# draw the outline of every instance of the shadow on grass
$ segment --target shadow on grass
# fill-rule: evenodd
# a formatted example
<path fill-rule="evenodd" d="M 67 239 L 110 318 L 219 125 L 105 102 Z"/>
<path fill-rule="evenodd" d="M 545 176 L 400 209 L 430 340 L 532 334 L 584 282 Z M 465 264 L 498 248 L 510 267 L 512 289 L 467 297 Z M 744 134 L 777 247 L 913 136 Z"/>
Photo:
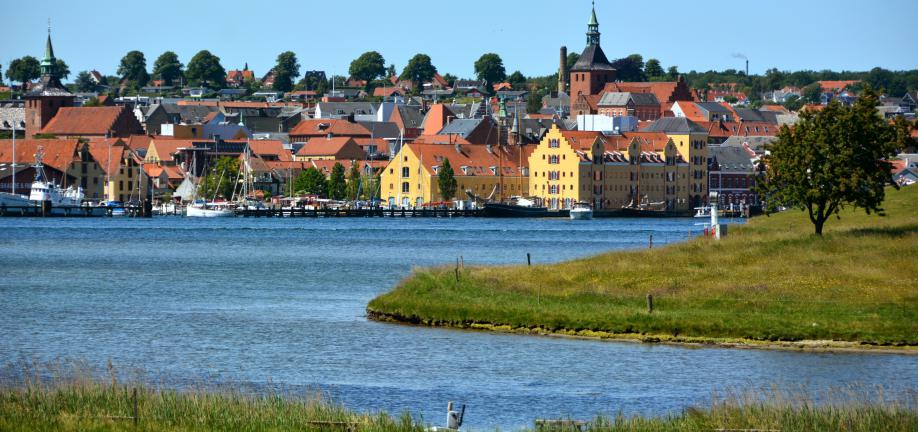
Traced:
<path fill-rule="evenodd" d="M 858 236 L 870 236 L 896 238 L 902 238 L 913 234 L 918 233 L 918 224 L 908 224 L 910 225 L 888 227 L 890 226 L 861 228 L 850 230 L 849 233 Z"/>

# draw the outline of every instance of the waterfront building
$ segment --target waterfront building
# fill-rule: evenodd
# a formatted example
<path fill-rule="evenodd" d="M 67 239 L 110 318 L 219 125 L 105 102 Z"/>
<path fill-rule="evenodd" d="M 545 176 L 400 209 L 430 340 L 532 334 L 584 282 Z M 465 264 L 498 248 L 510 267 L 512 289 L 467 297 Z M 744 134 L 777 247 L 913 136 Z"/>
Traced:
<path fill-rule="evenodd" d="M 710 191 L 718 193 L 718 204 L 722 206 L 738 205 L 759 206 L 760 202 L 758 194 L 753 190 L 758 176 L 764 167 L 758 164 L 758 155 L 746 144 L 709 145 L 710 158 L 708 164 L 709 183 Z"/>
<path fill-rule="evenodd" d="M 685 118 L 673 117 L 665 117 L 658 120 L 641 130 L 647 132 L 661 132 L 666 134 L 673 142 L 677 151 L 683 160 L 687 161 L 690 166 L 689 176 L 691 180 L 688 189 L 689 193 L 688 199 L 692 207 L 698 207 L 707 202 L 707 189 L 708 133 L 707 129 Z"/>
<path fill-rule="evenodd" d="M 526 195 L 529 189 L 528 154 L 534 146 L 498 146 L 494 145 L 406 143 L 381 172 L 380 196 L 389 207 L 417 207 L 427 203 L 444 201 L 439 189 L 438 172 L 444 160 L 448 159 L 457 181 L 456 199 L 467 199 L 470 194 L 485 199 L 500 200 L 515 196 Z"/>
<path fill-rule="evenodd" d="M 142 169 L 142 160 L 136 152 L 128 147 L 126 142 L 120 138 L 100 138 L 88 140 L 88 151 L 101 172 L 92 177 L 92 181 L 87 183 L 86 196 L 102 200 L 127 202 L 133 200 L 139 201 L 149 196 L 149 187 L 151 180 Z"/>
<path fill-rule="evenodd" d="M 35 155 L 40 153 L 46 174 L 49 180 L 65 188 L 72 186 L 83 187 L 87 199 L 103 199 L 101 183 L 104 175 L 99 164 L 93 157 L 87 142 L 76 139 L 16 139 L 16 193 L 28 194 L 35 176 L 34 165 L 36 161 Z M 0 140 L 0 164 L 9 166 L 13 162 L 12 140 Z M 12 192 L 12 171 L 0 171 L 0 191 Z"/>

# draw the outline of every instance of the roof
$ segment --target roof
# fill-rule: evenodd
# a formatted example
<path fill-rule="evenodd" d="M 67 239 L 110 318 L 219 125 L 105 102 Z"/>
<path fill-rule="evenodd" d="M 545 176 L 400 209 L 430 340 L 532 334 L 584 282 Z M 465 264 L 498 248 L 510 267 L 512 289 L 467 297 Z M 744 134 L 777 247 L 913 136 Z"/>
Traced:
<path fill-rule="evenodd" d="M 145 152 L 148 148 L 152 140 L 152 137 L 147 135 L 132 135 L 128 137 L 126 142 L 128 147 L 136 152 L 143 151 Z"/>
<path fill-rule="evenodd" d="M 367 128 L 358 123 L 354 123 L 339 119 L 304 119 L 293 128 L 289 133 L 291 137 L 302 136 L 321 136 L 329 134 L 337 136 L 366 137 L 370 137 L 371 133 Z"/>
<path fill-rule="evenodd" d="M 627 104 L 629 100 L 633 101 L 635 105 L 642 106 L 653 105 L 658 106 L 659 102 L 655 95 L 651 93 L 610 92 L 603 93 L 597 105 L 600 106 L 623 106 Z"/>
<path fill-rule="evenodd" d="M 447 135 L 454 134 L 466 139 L 480 126 L 484 119 L 454 119 L 442 128 L 438 133 L 438 135 Z"/>
<path fill-rule="evenodd" d="M 733 112 L 729 109 L 717 102 L 694 102 L 698 107 L 710 113 L 723 114 L 733 114 Z"/>
<path fill-rule="evenodd" d="M 268 155 L 276 156 L 278 161 L 292 161 L 293 159 L 291 152 L 284 148 L 283 142 L 279 140 L 248 140 L 247 142 L 252 153 L 260 157 Z"/>
<path fill-rule="evenodd" d="M 347 116 L 352 114 L 355 115 L 376 115 L 377 108 L 375 104 L 367 102 L 318 102 L 317 110 L 321 111 L 323 116 Z"/>
<path fill-rule="evenodd" d="M 623 82 L 607 83 L 602 92 L 620 92 L 643 93 L 653 93 L 661 103 L 668 102 L 673 102 L 672 98 L 680 83 L 679 81 L 674 81 L 670 82 Z"/>
<path fill-rule="evenodd" d="M 738 145 L 730 144 L 732 145 L 713 145 L 708 147 L 709 155 L 719 166 L 721 171 L 751 171 L 756 167 L 752 160 L 756 154 L 750 149 L 742 144 Z"/>
<path fill-rule="evenodd" d="M 501 167 L 502 175 L 520 175 L 522 169 L 518 161 L 523 160 L 523 167 L 527 167 L 528 157 L 536 146 L 503 146 L 422 144 L 414 142 L 404 146 L 420 159 L 425 170 L 432 175 L 436 174 L 433 167 L 441 165 L 448 158 L 456 176 L 494 176 L 491 167 Z"/>
<path fill-rule="evenodd" d="M 684 117 L 664 117 L 659 119 L 658 119 L 643 129 L 641 131 L 650 132 L 681 133 L 708 133 L 707 129 L 700 126 L 696 123 Z"/>
<path fill-rule="evenodd" d="M 390 97 L 396 94 L 403 95 L 405 94 L 404 90 L 398 87 L 378 87 L 374 89 L 373 96 L 376 97 Z"/>
<path fill-rule="evenodd" d="M 601 70 L 614 71 L 616 70 L 610 63 L 600 46 L 596 45 L 590 44 L 584 50 L 578 60 L 571 69 L 571 71 L 586 71 Z"/>
<path fill-rule="evenodd" d="M 16 164 L 35 164 L 35 156 L 40 145 L 43 150 L 43 164 L 63 172 L 74 162 L 78 160 L 77 150 L 80 142 L 76 139 L 16 139 Z M 0 140 L 0 163 L 12 163 L 13 159 L 12 148 L 12 140 Z"/>
<path fill-rule="evenodd" d="M 329 156 L 336 155 L 348 146 L 355 146 L 357 145 L 353 138 L 349 137 L 333 137 L 329 138 L 312 138 L 296 152 L 296 156 Z"/>
<path fill-rule="evenodd" d="M 850 85 L 858 84 L 861 80 L 826 80 L 824 81 L 817 81 L 821 88 L 824 92 L 839 91 Z"/>
<path fill-rule="evenodd" d="M 400 134 L 400 130 L 397 124 L 392 122 L 362 121 L 356 122 L 370 132 L 371 137 L 376 138 L 398 138 Z"/>
<path fill-rule="evenodd" d="M 92 157 L 106 175 L 110 175 L 121 168 L 122 162 L 126 156 L 128 149 L 124 141 L 119 138 L 97 138 L 89 140 L 88 149 Z"/>
<path fill-rule="evenodd" d="M 398 105 L 393 113 L 393 117 L 389 120 L 405 128 L 411 128 L 415 129 L 424 127 L 424 116 L 418 107 L 410 107 L 403 105 Z"/>
<path fill-rule="evenodd" d="M 423 121 L 424 135 L 434 135 L 438 133 L 449 120 L 450 117 L 455 118 L 456 116 L 453 111 L 442 104 L 433 104 L 427 113 Z"/>
<path fill-rule="evenodd" d="M 25 108 L 22 106 L 2 106 L 0 109 L 0 130 L 12 130 L 14 126 L 18 130 L 24 130 L 25 126 Z"/>
<path fill-rule="evenodd" d="M 777 137 L 773 136 L 732 136 L 722 143 L 722 146 L 747 146 L 754 151 L 763 152 L 764 150 L 764 146 L 777 140 Z"/>
<path fill-rule="evenodd" d="M 105 135 L 113 130 L 119 117 L 127 108 L 122 106 L 113 107 L 62 107 L 46 126 L 42 129 L 41 133 L 46 134 L 73 135 Z"/>

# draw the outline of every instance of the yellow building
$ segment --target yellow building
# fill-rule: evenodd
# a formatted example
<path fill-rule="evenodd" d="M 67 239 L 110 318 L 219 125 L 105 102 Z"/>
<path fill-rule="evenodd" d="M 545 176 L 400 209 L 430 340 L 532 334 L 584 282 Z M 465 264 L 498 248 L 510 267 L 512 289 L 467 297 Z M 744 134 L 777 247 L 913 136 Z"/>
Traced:
<path fill-rule="evenodd" d="M 636 132 L 607 136 L 599 132 L 577 131 L 562 131 L 552 126 L 529 158 L 531 175 L 529 195 L 541 199 L 544 205 L 552 209 L 569 209 L 575 202 L 591 203 L 595 209 L 618 209 L 629 206 L 651 205 L 655 209 L 686 213 L 691 210 L 689 165 L 682 156 L 672 138 L 661 132 Z"/>
<path fill-rule="evenodd" d="M 688 119 L 680 117 L 668 117 L 657 120 L 643 131 L 664 133 L 673 140 L 679 153 L 684 160 L 688 162 L 690 168 L 688 174 L 691 180 L 688 186 L 689 190 L 689 199 L 692 207 L 702 206 L 707 202 L 708 182 L 708 131 L 704 128 Z"/>
<path fill-rule="evenodd" d="M 105 139 L 92 139 L 88 144 L 89 152 L 101 171 L 97 178 L 101 178 L 102 200 L 127 202 L 132 200 L 139 201 L 149 198 L 149 186 L 150 180 L 142 170 L 142 160 L 128 147 L 124 141 L 118 138 L 107 138 Z"/>
<path fill-rule="evenodd" d="M 438 186 L 438 171 L 443 162 L 448 159 L 457 181 L 456 199 L 467 199 L 469 193 L 484 199 L 500 200 L 515 196 L 526 195 L 529 187 L 528 171 L 525 165 L 531 147 L 461 144 L 430 144 L 406 143 L 384 169 L 381 174 L 380 196 L 391 207 L 418 207 L 425 204 L 444 201 Z"/>

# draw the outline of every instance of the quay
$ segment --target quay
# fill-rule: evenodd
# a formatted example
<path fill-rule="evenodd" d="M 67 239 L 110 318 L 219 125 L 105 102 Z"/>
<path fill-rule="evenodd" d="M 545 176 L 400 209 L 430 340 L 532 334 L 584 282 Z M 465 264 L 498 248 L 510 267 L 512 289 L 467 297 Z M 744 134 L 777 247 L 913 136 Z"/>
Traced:
<path fill-rule="evenodd" d="M 117 210 L 118 216 L 135 217 L 151 217 L 152 213 L 149 206 L 131 206 L 122 208 L 98 206 L 62 207 L 38 206 L 12 206 L 0 205 L 0 217 L 62 217 L 69 218 L 92 217 L 111 217 L 115 216 Z M 119 213 L 123 210 L 123 214 Z"/>
<path fill-rule="evenodd" d="M 482 209 L 454 209 L 444 208 L 440 209 L 422 208 L 405 208 L 399 209 L 377 208 L 353 209 L 333 209 L 329 208 L 317 209 L 293 208 L 294 209 L 261 208 L 257 209 L 238 209 L 235 213 L 237 217 L 307 217 L 315 218 L 324 217 L 430 217 L 482 217 Z"/>

